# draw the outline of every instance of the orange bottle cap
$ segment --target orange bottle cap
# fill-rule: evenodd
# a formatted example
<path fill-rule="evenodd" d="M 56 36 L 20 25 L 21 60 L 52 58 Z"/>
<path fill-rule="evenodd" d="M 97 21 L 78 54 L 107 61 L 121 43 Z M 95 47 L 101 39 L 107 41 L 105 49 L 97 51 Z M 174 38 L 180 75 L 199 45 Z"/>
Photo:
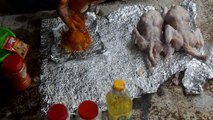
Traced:
<path fill-rule="evenodd" d="M 123 91 L 125 88 L 125 82 L 122 80 L 115 80 L 113 86 L 114 90 L 119 91 Z"/>

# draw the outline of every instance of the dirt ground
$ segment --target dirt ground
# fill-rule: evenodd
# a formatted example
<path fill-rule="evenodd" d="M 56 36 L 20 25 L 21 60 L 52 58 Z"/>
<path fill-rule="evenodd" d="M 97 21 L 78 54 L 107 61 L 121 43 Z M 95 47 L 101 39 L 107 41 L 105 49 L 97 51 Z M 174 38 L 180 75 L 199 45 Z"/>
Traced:
<path fill-rule="evenodd" d="M 1 82 L 0 93 L 0 119 L 23 120 L 37 120 L 41 119 L 40 110 L 40 96 L 38 92 L 38 88 L 40 81 L 39 77 L 40 73 L 40 66 L 41 64 L 39 47 L 40 49 L 40 29 L 41 19 L 46 18 L 50 18 L 57 17 L 56 11 L 49 11 L 33 13 L 29 14 L 13 15 L 8 16 L 4 10 L 4 14 L 0 14 L 5 16 L 0 16 L 0 26 L 8 27 L 12 29 L 20 39 L 27 43 L 31 44 L 31 50 L 26 60 L 28 65 L 28 70 L 32 78 L 33 82 L 32 86 L 27 91 L 20 93 L 15 93 L 6 87 L 5 82 Z M 209 80 L 204 87 L 204 92 L 199 95 L 185 95 L 184 90 L 182 86 L 180 80 L 178 86 L 171 81 L 173 80 L 169 80 L 159 87 L 158 93 L 146 95 L 142 95 L 141 98 L 134 99 L 134 120 L 213 120 L 213 80 Z M 198 8 L 197 26 L 201 29 L 204 39 L 209 42 L 213 42 L 213 0 L 196 0 L 195 3 L 197 4 Z M 159 9 L 163 6 L 170 6 L 174 4 L 180 4 L 181 0 L 124 0 L 104 4 L 100 6 L 99 15 L 105 16 L 112 11 L 117 9 L 125 5 L 138 4 L 151 5 Z M 2 76 L 0 80 L 4 80 Z M 0 3 L 6 4 L 1 1 Z M 7 8 L 5 5 L 5 9 Z"/>

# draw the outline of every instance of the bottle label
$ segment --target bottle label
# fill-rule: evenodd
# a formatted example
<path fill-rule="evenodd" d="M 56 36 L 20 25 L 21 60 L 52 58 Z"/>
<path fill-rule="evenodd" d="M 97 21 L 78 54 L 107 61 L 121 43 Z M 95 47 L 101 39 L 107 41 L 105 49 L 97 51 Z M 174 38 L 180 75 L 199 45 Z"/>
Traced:
<path fill-rule="evenodd" d="M 26 58 L 25 57 L 29 51 L 30 47 L 31 46 L 25 43 L 19 39 L 15 37 L 7 36 L 3 44 L 2 49 L 5 50 L 18 53 L 22 58 Z"/>
<path fill-rule="evenodd" d="M 124 114 L 122 115 L 118 115 L 114 116 L 110 115 L 109 118 L 110 116 L 110 120 L 132 120 L 132 114 Z"/>

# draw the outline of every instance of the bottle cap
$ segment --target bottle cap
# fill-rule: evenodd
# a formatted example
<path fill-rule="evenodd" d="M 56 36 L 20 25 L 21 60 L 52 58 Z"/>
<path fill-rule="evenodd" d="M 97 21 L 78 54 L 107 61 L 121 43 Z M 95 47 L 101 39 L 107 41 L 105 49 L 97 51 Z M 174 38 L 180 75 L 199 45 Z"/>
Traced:
<path fill-rule="evenodd" d="M 122 80 L 115 80 L 113 86 L 114 90 L 119 91 L 123 91 L 125 88 L 125 82 Z"/>
<path fill-rule="evenodd" d="M 2 66 L 3 64 L 3 69 L 8 72 L 16 72 L 20 71 L 23 65 L 24 60 L 23 59 L 22 57 L 17 54 L 12 54 L 10 55 L 4 59 L 3 63 Z"/>
<path fill-rule="evenodd" d="M 97 117 L 97 116 L 99 112 L 97 104 L 95 102 L 88 100 L 83 102 L 79 105 L 78 112 L 79 115 L 82 119 L 87 120 L 91 120 Z"/>
<path fill-rule="evenodd" d="M 63 104 L 55 104 L 51 106 L 50 107 L 47 113 L 48 120 L 66 120 L 67 119 L 69 115 L 68 116 L 68 111 L 65 105 Z"/>

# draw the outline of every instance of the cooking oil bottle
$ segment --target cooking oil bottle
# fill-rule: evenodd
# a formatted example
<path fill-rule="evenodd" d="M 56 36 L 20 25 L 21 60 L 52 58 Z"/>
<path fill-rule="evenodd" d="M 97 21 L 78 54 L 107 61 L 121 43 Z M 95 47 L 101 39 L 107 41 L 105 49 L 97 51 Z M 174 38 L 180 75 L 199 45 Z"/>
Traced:
<path fill-rule="evenodd" d="M 108 92 L 106 96 L 107 102 L 108 114 L 109 120 L 132 120 L 132 101 L 129 95 L 129 93 L 127 89 L 125 89 L 125 82 L 122 80 L 115 80 L 111 91 Z"/>

